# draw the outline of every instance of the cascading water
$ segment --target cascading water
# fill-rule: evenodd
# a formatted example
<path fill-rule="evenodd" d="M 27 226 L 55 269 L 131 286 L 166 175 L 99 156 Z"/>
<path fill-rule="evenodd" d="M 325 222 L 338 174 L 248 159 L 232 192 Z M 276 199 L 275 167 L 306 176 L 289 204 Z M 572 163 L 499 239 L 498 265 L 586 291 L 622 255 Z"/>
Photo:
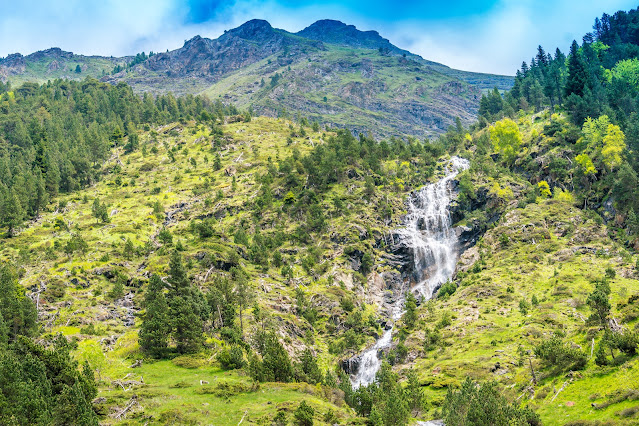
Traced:
<path fill-rule="evenodd" d="M 411 291 L 420 299 L 429 299 L 437 288 L 453 277 L 457 259 L 457 238 L 452 226 L 449 207 L 453 194 L 451 182 L 459 172 L 469 167 L 469 161 L 458 157 L 453 157 L 447 165 L 445 176 L 437 182 L 425 186 L 408 200 L 408 210 L 405 220 L 405 227 L 397 231 L 402 244 L 410 248 L 413 254 L 415 285 Z M 355 388 L 372 383 L 381 365 L 378 353 L 391 345 L 393 328 L 391 325 L 374 345 L 360 355 L 356 373 L 351 376 L 351 382 Z M 390 322 L 393 323 L 402 316 L 405 296 L 401 295 L 392 307 Z"/>
<path fill-rule="evenodd" d="M 459 172 L 468 168 L 469 161 L 458 157 L 453 157 L 449 163 L 445 177 L 435 183 L 423 187 L 419 192 L 409 199 L 408 211 L 405 220 L 406 226 L 397 232 L 405 244 L 412 249 L 414 265 L 414 279 L 417 284 L 412 290 L 418 298 L 429 299 L 437 288 L 453 277 L 457 259 L 457 237 L 452 225 L 449 208 L 453 192 L 451 182 Z"/>

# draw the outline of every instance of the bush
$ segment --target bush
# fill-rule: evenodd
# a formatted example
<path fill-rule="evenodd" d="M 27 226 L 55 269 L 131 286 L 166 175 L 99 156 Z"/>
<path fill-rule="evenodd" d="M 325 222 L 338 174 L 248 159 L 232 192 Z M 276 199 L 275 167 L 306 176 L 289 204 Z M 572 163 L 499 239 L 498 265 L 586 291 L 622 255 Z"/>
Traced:
<path fill-rule="evenodd" d="M 222 367 L 226 370 L 240 369 L 244 367 L 245 363 L 242 349 L 239 345 L 235 344 L 230 347 L 224 349 L 217 355 L 217 359 L 220 363 Z"/>
<path fill-rule="evenodd" d="M 454 294 L 457 288 L 456 284 L 450 281 L 445 282 L 440 288 L 438 292 L 438 297 L 443 298 L 444 298 L 453 294 Z"/>
<path fill-rule="evenodd" d="M 307 401 L 302 401 L 294 413 L 294 421 L 295 425 L 300 426 L 312 426 L 314 423 L 313 418 L 315 411 L 310 405 L 305 402 Z"/>
<path fill-rule="evenodd" d="M 524 425 L 542 425 L 539 416 L 527 407 L 521 408 L 510 404 L 499 392 L 496 382 L 488 382 L 478 386 L 468 377 L 457 392 L 449 388 L 442 409 L 443 418 L 446 425 L 507 425 L 511 424 Z"/>
<path fill-rule="evenodd" d="M 535 347 L 534 351 L 536 356 L 543 360 L 549 366 L 555 366 L 561 370 L 580 370 L 584 368 L 587 362 L 587 357 L 585 353 L 576 348 L 574 348 L 569 344 L 562 341 L 561 337 L 556 335 L 551 338 L 544 341 Z"/>

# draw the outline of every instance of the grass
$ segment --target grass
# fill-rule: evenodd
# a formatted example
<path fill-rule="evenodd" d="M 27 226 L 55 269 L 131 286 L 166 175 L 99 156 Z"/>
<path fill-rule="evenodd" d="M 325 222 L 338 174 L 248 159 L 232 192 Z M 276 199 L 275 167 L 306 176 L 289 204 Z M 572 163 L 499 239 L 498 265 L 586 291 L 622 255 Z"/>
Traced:
<path fill-rule="evenodd" d="M 566 340 L 590 353 L 589 327 L 584 322 L 591 313 L 585 302 L 593 287 L 592 281 L 604 276 L 608 268 L 621 271 L 627 263 L 623 259 L 626 250 L 611 241 L 604 227 L 568 203 L 548 200 L 510 211 L 497 226 L 487 232 L 473 251 L 482 252 L 486 263 L 481 271 L 459 274 L 459 288 L 452 296 L 432 302 L 428 308 L 421 308 L 421 323 L 416 329 L 433 328 L 444 311 L 452 314 L 452 324 L 442 329 L 443 343 L 433 351 L 423 351 L 424 332 L 416 331 L 408 339 L 411 349 L 417 352 L 417 360 L 413 363 L 423 383 L 429 384 L 428 395 L 436 401 L 442 399 L 448 386 L 457 386 L 467 375 L 477 380 L 498 380 L 512 400 L 524 401 L 540 414 L 544 424 L 562 424 L 570 420 L 621 420 L 615 413 L 637 404 L 630 400 L 617 401 L 604 409 L 594 409 L 589 398 L 598 388 L 602 395 L 637 388 L 637 359 L 633 358 L 619 367 L 600 368 L 590 359 L 585 370 L 573 373 L 571 379 L 544 367 L 533 355 L 534 346 L 558 330 L 566 335 Z M 613 307 L 627 300 L 630 295 L 639 293 L 639 281 L 617 275 L 611 282 L 611 303 Z M 531 380 L 529 357 L 532 362 L 539 382 L 534 388 L 533 400 L 529 400 Z M 519 304 L 523 298 L 531 307 L 526 313 L 520 312 Z M 573 248 L 584 246 L 594 249 L 594 253 L 576 251 L 573 255 Z M 533 294 L 540 301 L 536 307 L 530 303 Z M 434 403 L 429 414 L 437 416 L 438 410 Z M 558 390 L 568 381 L 566 388 L 553 399 Z M 613 308 L 612 316 L 619 318 L 621 313 Z M 624 325 L 630 329 L 636 327 L 634 321 Z M 508 236 L 508 243 L 503 243 L 503 236 Z"/>
<path fill-rule="evenodd" d="M 227 143 L 221 150 L 212 149 L 213 138 L 208 129 L 191 123 L 159 127 L 139 135 L 144 150 L 125 155 L 120 148 L 105 166 L 103 179 L 91 187 L 58 197 L 38 219 L 24 228 L 17 237 L 2 241 L 0 259 L 20 261 L 24 272 L 21 282 L 28 289 L 41 283 L 47 286 L 40 298 L 41 320 L 45 333 L 59 333 L 78 340 L 77 360 L 89 362 L 99 380 L 101 396 L 107 398 L 101 409 L 103 421 L 114 422 L 109 415 L 118 407 L 123 408 L 133 394 L 138 395 L 141 408 L 129 421 L 143 423 L 152 418 L 159 423 L 193 421 L 218 424 L 237 424 L 246 411 L 245 422 L 269 418 L 279 409 L 292 411 L 302 399 L 307 399 L 317 410 L 317 420 L 330 408 L 345 420 L 353 417 L 352 411 L 344 406 L 339 393 L 303 384 L 261 384 L 259 391 L 246 391 L 253 383 L 239 372 L 223 373 L 214 360 L 222 342 L 209 338 L 206 366 L 193 369 L 179 367 L 168 361 L 146 363 L 136 370 L 128 367 L 143 356 L 136 341 L 144 284 L 150 272 L 165 275 L 170 251 L 179 243 L 194 283 L 205 289 L 210 283 L 203 280 L 207 270 L 198 264 L 198 254 L 207 252 L 215 258 L 224 259 L 238 246 L 233 242 L 233 229 L 243 220 L 252 229 L 254 219 L 247 205 L 259 188 L 256 177 L 266 172 L 269 163 L 288 157 L 294 147 L 303 155 L 330 135 L 307 128 L 308 138 L 296 138 L 288 145 L 289 121 L 281 119 L 255 118 L 249 123 L 233 123 L 222 126 Z M 268 312 L 267 321 L 277 330 L 294 358 L 309 344 L 315 348 L 321 366 L 326 369 L 336 366 L 338 356 L 328 353 L 328 342 L 341 335 L 323 318 L 313 327 L 295 313 L 295 286 L 302 286 L 314 305 L 326 319 L 343 296 L 354 299 L 367 316 L 376 315 L 374 307 L 357 300 L 356 293 L 363 290 L 359 285 L 342 289 L 337 278 L 352 281 L 348 257 L 330 241 L 330 234 L 342 235 L 354 242 L 360 242 L 359 232 L 352 226 L 388 233 L 400 218 L 387 225 L 377 223 L 375 205 L 365 201 L 361 194 L 365 183 L 355 181 L 347 187 L 338 184 L 325 196 L 327 213 L 333 210 L 329 200 L 336 194 L 348 203 L 349 215 L 331 217 L 329 232 L 317 237 L 313 244 L 321 248 L 321 262 L 331 262 L 330 268 L 316 276 L 308 274 L 300 263 L 307 249 L 287 241 L 280 250 L 293 268 L 293 283 L 287 284 L 279 269 L 272 266 L 265 271 L 242 258 L 241 263 L 250 276 L 258 304 Z M 229 399 L 198 392 L 200 379 L 210 381 L 230 380 L 245 387 Z M 283 202 L 279 195 L 273 208 L 265 210 L 260 223 L 273 223 L 272 228 L 263 227 L 263 232 L 281 231 L 290 235 L 298 225 L 295 221 L 282 221 L 276 212 Z M 203 239 L 189 229 L 192 219 L 222 212 L 214 223 L 213 237 Z M 124 284 L 124 292 L 133 296 L 133 311 L 111 296 L 118 272 L 130 280 Z M 72 234 L 79 234 L 89 246 L 86 253 L 65 254 L 62 249 Z M 112 382 L 128 375 L 144 376 L 144 385 L 126 392 Z M 167 227 L 173 235 L 173 244 L 164 248 L 157 238 L 168 211 L 176 211 Z M 91 212 L 95 198 L 108 205 L 110 223 L 99 223 Z M 405 193 L 393 192 L 385 195 L 397 211 L 402 211 Z M 126 260 L 121 253 L 128 238 L 141 252 Z M 247 339 L 257 326 L 248 308 L 244 313 Z M 154 215 L 152 205 L 158 201 L 166 212 L 158 218 Z M 222 169 L 215 170 L 213 165 L 216 154 L 221 156 Z M 125 327 L 125 319 L 133 313 L 135 321 L 134 327 Z M 68 230 L 56 227 L 56 220 L 62 220 Z M 175 387 L 178 382 L 186 382 L 193 386 Z M 148 254 L 142 249 L 146 244 L 153 248 Z"/>
<path fill-rule="evenodd" d="M 302 155 L 328 138 L 331 132 L 307 130 L 309 137 L 289 139 L 291 121 L 259 117 L 249 121 L 223 125 L 225 145 L 215 150 L 210 129 L 190 123 L 164 126 L 140 133 L 142 150 L 126 155 L 118 148 L 105 166 L 103 180 L 88 188 L 58 197 L 40 218 L 26 226 L 16 238 L 1 240 L 0 259 L 19 261 L 23 267 L 22 284 L 27 288 L 47 284 L 40 299 L 41 319 L 46 333 L 60 333 L 78 340 L 77 360 L 89 362 L 99 380 L 102 422 L 117 423 L 109 414 L 123 408 L 136 394 L 139 405 L 126 417 L 129 424 L 166 423 L 236 424 L 244 417 L 244 423 L 268 423 L 280 408 L 290 414 L 304 398 L 316 408 L 318 423 L 326 411 L 333 409 L 344 422 L 358 421 L 336 393 L 325 388 L 300 384 L 265 383 L 256 388 L 243 371 L 223 372 L 214 358 L 224 343 L 209 336 L 207 349 L 192 359 L 153 362 L 146 358 L 141 368 L 129 368 L 136 360 L 144 358 L 137 341 L 145 280 L 150 272 L 165 275 L 169 252 L 180 243 L 193 282 L 205 290 L 211 283 L 204 280 L 207 269 L 197 262 L 202 252 L 226 261 L 231 250 L 247 251 L 233 242 L 234 228 L 243 221 L 252 233 L 257 223 L 265 233 L 293 233 L 299 223 L 277 213 L 285 195 L 278 183 L 274 184 L 274 205 L 255 218 L 249 206 L 260 188 L 256 178 L 297 148 Z M 558 375 L 532 356 L 534 346 L 560 329 L 571 343 L 589 351 L 593 329 L 583 321 L 591 314 L 585 302 L 593 287 L 592 281 L 612 269 L 617 275 L 611 280 L 613 317 L 622 319 L 620 304 L 639 292 L 634 256 L 610 239 L 605 224 L 567 202 L 541 199 L 525 206 L 506 205 L 506 215 L 485 234 L 479 244 L 463 255 L 470 269 L 458 275 L 456 293 L 420 306 L 418 326 L 407 336 L 408 361 L 395 369 L 415 368 L 427 396 L 427 410 L 420 418 L 438 418 L 447 389 L 458 385 L 467 375 L 478 380 L 498 380 L 508 398 L 528 404 L 542 416 L 543 424 L 562 424 L 569 420 L 633 422 L 635 400 L 623 393 L 637 388 L 635 357 L 616 367 L 598 368 L 590 358 L 585 369 L 566 378 L 567 371 Z M 384 223 L 374 204 L 363 197 L 364 181 L 354 179 L 330 188 L 323 201 L 329 225 L 325 234 L 314 236 L 311 245 L 321 250 L 319 272 L 309 274 L 301 264 L 310 247 L 287 242 L 279 250 L 293 268 L 293 283 L 288 283 L 278 267 L 261 268 L 242 258 L 258 303 L 294 358 L 308 345 L 314 348 L 322 369 L 334 368 L 341 356 L 329 353 L 329 345 L 344 334 L 327 319 L 336 314 L 342 323 L 348 316 L 339 305 L 345 297 L 353 300 L 365 319 L 377 317 L 377 308 L 368 299 L 368 284 L 359 285 L 344 251 L 347 246 L 367 246 L 377 260 L 385 249 L 374 241 L 399 226 L 410 186 L 398 191 L 390 184 L 376 187 L 376 199 L 386 198 L 393 211 L 393 221 Z M 128 328 L 123 322 L 132 311 L 111 296 L 118 272 L 131 279 L 124 288 L 133 298 L 135 325 Z M 295 287 L 300 287 L 321 315 L 313 327 L 296 313 Z M 434 329 L 446 311 L 451 324 L 441 327 L 442 341 L 434 350 L 424 350 L 425 328 Z M 212 238 L 201 238 L 190 229 L 190 222 L 206 215 L 214 217 Z M 73 232 L 81 235 L 89 247 L 86 253 L 65 254 L 62 248 Z M 90 211 L 95 198 L 108 205 L 110 223 L 98 223 Z M 167 226 L 173 236 L 173 244 L 164 248 L 157 238 L 169 210 L 175 213 Z M 415 173 L 412 166 L 388 162 L 383 165 L 388 176 Z M 127 237 L 142 251 L 131 259 L 124 259 L 122 252 Z M 354 353 L 374 341 L 372 326 L 363 331 L 360 347 L 350 349 Z M 249 308 L 244 313 L 246 339 L 257 326 Z M 346 203 L 348 214 L 336 214 L 330 200 L 337 197 Z M 530 357 L 538 380 L 530 400 Z M 521 187 L 521 182 L 501 177 L 499 186 Z M 140 382 L 125 392 L 114 380 Z M 165 213 L 157 218 L 151 205 L 159 201 Z M 472 257 L 481 257 L 485 265 L 473 269 Z M 525 314 L 518 306 L 523 299 L 531 305 Z M 56 219 L 62 219 L 69 230 L 55 228 Z M 217 153 L 221 158 L 221 170 L 212 167 Z M 637 324 L 636 318 L 623 325 L 631 329 Z M 477 184 L 491 187 L 489 178 Z M 533 294 L 540 304 L 530 304 Z M 553 399 L 566 380 L 566 387 Z"/>

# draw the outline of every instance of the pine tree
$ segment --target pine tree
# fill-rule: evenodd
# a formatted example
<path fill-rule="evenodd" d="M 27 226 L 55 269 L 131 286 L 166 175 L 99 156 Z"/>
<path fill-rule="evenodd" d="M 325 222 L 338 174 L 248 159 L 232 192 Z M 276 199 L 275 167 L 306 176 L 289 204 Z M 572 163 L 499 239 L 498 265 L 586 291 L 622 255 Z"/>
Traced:
<path fill-rule="evenodd" d="M 14 189 L 12 188 L 5 193 L 3 198 L 4 198 L 0 207 L 0 224 L 1 224 L 7 227 L 7 236 L 12 237 L 16 229 L 21 226 L 25 216 L 25 211 L 19 198 Z"/>
<path fill-rule="evenodd" d="M 151 276 L 145 297 L 145 301 L 146 313 L 140 329 L 139 336 L 140 345 L 143 350 L 155 357 L 160 357 L 165 354 L 168 348 L 168 340 L 171 329 L 170 325 L 169 308 L 164 293 L 164 286 L 159 276 L 155 274 Z"/>
<path fill-rule="evenodd" d="M 173 330 L 173 337 L 176 343 L 178 353 L 194 353 L 199 350 L 204 342 L 202 319 L 197 315 L 193 308 L 193 302 L 190 297 L 183 297 L 179 296 L 172 299 L 171 304 L 171 319 Z"/>
<path fill-rule="evenodd" d="M 128 238 L 127 237 L 123 250 L 122 255 L 125 259 L 130 260 L 132 259 L 135 254 L 135 248 L 133 242 Z"/>
<path fill-rule="evenodd" d="M 535 58 L 537 65 L 543 68 L 548 65 L 547 56 L 542 46 L 540 45 L 539 44 L 537 54 Z"/>
<path fill-rule="evenodd" d="M 570 51 L 568 62 L 568 74 L 564 92 L 565 98 L 573 94 L 579 96 L 583 96 L 589 81 L 586 66 L 579 51 L 579 46 L 576 41 L 573 41 Z"/>
<path fill-rule="evenodd" d="M 172 296 L 190 296 L 190 283 L 185 269 L 182 262 L 182 257 L 177 249 L 172 252 L 172 254 L 169 263 L 169 275 L 167 280 L 170 285 L 170 292 Z"/>
<path fill-rule="evenodd" d="M 414 327 L 418 317 L 417 314 L 417 302 L 413 294 L 409 293 L 407 297 L 404 305 L 405 311 L 403 318 L 404 323 L 407 328 L 411 329 Z"/>
<path fill-rule="evenodd" d="M 203 343 L 203 321 L 202 317 L 206 315 L 206 302 L 200 292 L 192 288 L 185 269 L 183 265 L 181 255 L 177 249 L 173 251 L 169 264 L 169 276 L 167 280 L 170 285 L 169 292 L 169 304 L 173 338 L 176 343 L 178 352 L 183 353 L 190 353 L 197 352 L 201 347 Z"/>
<path fill-rule="evenodd" d="M 317 357 L 313 355 L 313 354 L 309 348 L 306 348 L 303 353 L 301 359 L 301 366 L 302 370 L 306 377 L 306 381 L 312 384 L 316 384 L 321 382 L 323 378 L 321 371 L 317 363 Z"/>

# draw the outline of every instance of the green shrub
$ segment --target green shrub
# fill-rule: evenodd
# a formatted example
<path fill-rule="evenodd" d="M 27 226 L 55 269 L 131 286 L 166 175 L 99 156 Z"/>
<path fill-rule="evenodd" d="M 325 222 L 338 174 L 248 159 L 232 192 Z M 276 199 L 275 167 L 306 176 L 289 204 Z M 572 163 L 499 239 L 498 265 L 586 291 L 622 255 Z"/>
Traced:
<path fill-rule="evenodd" d="M 306 401 L 302 401 L 297 408 L 294 413 L 294 424 L 297 426 L 312 426 L 314 423 L 313 419 L 315 411 Z"/>
<path fill-rule="evenodd" d="M 488 382 L 478 386 L 468 377 L 457 392 L 450 387 L 442 407 L 442 413 L 445 424 L 450 425 L 532 425 L 542 425 L 539 416 L 527 407 L 521 408 L 511 404 L 499 393 L 497 382 Z"/>
<path fill-rule="evenodd" d="M 536 356 L 545 362 L 548 367 L 553 366 L 563 371 L 570 370 L 580 370 L 584 368 L 587 362 L 587 357 L 585 353 L 568 343 L 564 343 L 559 335 L 552 336 L 552 338 L 545 340 L 534 348 L 534 352 Z"/>
<path fill-rule="evenodd" d="M 239 345 L 235 344 L 231 346 L 224 349 L 217 355 L 217 359 L 225 370 L 239 369 L 243 368 L 245 364 L 244 360 L 243 351 Z"/>
<path fill-rule="evenodd" d="M 438 297 L 440 298 L 444 298 L 453 294 L 454 294 L 457 288 L 456 284 L 450 281 L 445 282 L 440 288 L 438 292 Z"/>

